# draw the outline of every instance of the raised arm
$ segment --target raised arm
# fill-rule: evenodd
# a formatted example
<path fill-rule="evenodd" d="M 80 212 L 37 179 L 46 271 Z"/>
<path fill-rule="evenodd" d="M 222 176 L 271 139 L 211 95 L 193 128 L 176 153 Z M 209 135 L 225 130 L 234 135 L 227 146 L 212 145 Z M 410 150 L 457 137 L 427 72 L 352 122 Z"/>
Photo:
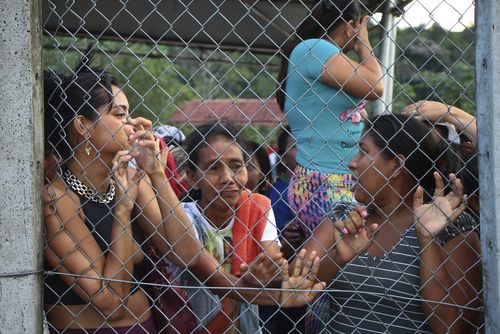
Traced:
<path fill-rule="evenodd" d="M 81 275 L 86 277 L 62 275 L 62 280 L 86 303 L 90 303 L 107 318 L 111 320 L 118 320 L 122 318 L 126 311 L 125 301 L 132 287 L 129 283 L 111 281 L 106 279 L 131 281 L 133 269 L 134 254 L 141 250 L 133 239 L 130 221 L 133 204 L 137 195 L 137 185 L 140 177 L 138 172 L 129 179 L 126 166 L 131 157 L 126 150 L 117 154 L 114 170 L 114 178 L 116 182 L 116 203 L 111 213 L 113 217 L 109 250 L 105 255 L 88 228 L 85 223 L 79 198 L 73 193 L 67 190 L 65 185 L 60 179 L 51 185 L 47 186 L 47 193 L 51 195 L 51 199 L 45 206 L 45 217 L 46 237 L 48 246 L 45 250 L 45 257 L 54 271 L 74 275 Z"/>
<path fill-rule="evenodd" d="M 143 230 L 151 239 L 153 244 L 160 254 L 165 254 L 170 261 L 176 265 L 182 267 L 192 265 L 197 261 L 197 257 L 201 253 L 202 247 L 195 237 L 194 230 L 177 197 L 164 173 L 164 167 L 158 158 L 159 150 L 159 142 L 155 141 L 150 131 L 151 121 L 141 118 L 127 120 L 139 130 L 130 134 L 129 139 L 136 148 L 134 154 L 139 168 L 145 172 L 147 176 L 140 185 L 140 189 L 136 204 L 140 225 Z"/>
<path fill-rule="evenodd" d="M 423 204 L 423 190 L 420 186 L 414 195 L 414 207 L 417 236 L 422 249 L 420 257 L 421 261 L 421 295 L 424 301 L 423 305 L 425 313 L 429 316 L 429 323 L 435 333 L 469 333 L 476 330 L 474 325 L 479 318 L 479 312 L 469 311 L 463 307 L 476 308 L 480 306 L 481 276 L 477 235 L 470 233 L 459 236 L 442 247 L 436 237 L 440 231 L 459 216 L 465 207 L 463 199 L 463 188 L 459 180 L 452 175 L 453 190 L 445 196 L 443 192 L 444 188 L 442 178 L 435 172 L 436 189 L 432 203 Z"/>
<path fill-rule="evenodd" d="M 358 57 L 359 62 L 354 61 L 342 52 L 337 53 L 331 57 L 325 62 L 322 77 L 322 81 L 328 85 L 344 91 L 351 95 L 364 99 L 373 100 L 380 98 L 383 94 L 384 88 L 382 80 L 382 71 L 379 63 L 373 53 L 368 35 L 367 24 L 369 20 L 369 16 L 365 16 L 360 25 L 354 50 Z"/>
<path fill-rule="evenodd" d="M 459 133 L 463 133 L 471 140 L 473 144 L 476 144 L 477 138 L 477 125 L 475 117 L 465 111 L 453 106 L 444 104 L 436 101 L 420 101 L 404 108 L 402 113 L 408 116 L 415 116 L 434 123 L 437 122 L 447 122 L 453 124 Z"/>

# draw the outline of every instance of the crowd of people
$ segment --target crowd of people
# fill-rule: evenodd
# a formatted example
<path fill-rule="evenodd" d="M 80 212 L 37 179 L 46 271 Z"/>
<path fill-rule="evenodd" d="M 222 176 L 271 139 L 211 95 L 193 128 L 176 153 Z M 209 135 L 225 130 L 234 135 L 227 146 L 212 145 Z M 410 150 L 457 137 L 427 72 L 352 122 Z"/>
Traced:
<path fill-rule="evenodd" d="M 283 48 L 277 100 L 289 123 L 278 133 L 275 165 L 264 144 L 247 140 L 234 124 L 219 122 L 195 127 L 189 135 L 170 125 L 153 126 L 150 120 L 130 116 L 128 99 L 113 75 L 93 65 L 92 52 L 88 51 L 69 76 L 48 71 L 45 76 L 45 190 L 44 309 L 49 332 L 60 333 L 342 333 L 480 333 L 483 329 L 479 228 L 479 206 L 475 118 L 463 110 L 434 101 L 420 101 L 392 114 L 367 116 L 365 105 L 383 95 L 382 72 L 372 51 L 367 28 L 369 17 L 363 15 L 359 1 L 320 1 Z M 352 59 L 346 54 L 351 50 L 358 59 Z"/>

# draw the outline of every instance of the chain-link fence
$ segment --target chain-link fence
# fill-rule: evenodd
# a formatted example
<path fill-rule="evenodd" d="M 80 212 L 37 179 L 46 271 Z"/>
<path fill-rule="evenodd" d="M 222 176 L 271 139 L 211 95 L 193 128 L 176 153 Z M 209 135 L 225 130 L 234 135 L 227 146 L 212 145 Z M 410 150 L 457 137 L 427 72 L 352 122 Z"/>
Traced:
<path fill-rule="evenodd" d="M 54 333 L 290 333 L 406 333 L 485 332 L 479 227 L 479 194 L 476 150 L 474 29 L 474 2 L 376 1 L 107 1 L 43 1 L 44 102 L 45 108 L 45 182 L 44 317 L 47 330 Z"/>

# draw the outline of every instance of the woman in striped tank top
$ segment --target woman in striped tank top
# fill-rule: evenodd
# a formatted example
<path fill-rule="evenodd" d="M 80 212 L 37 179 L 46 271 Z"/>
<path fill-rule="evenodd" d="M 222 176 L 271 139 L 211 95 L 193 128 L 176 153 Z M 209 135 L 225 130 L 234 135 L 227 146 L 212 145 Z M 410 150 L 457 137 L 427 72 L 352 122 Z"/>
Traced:
<path fill-rule="evenodd" d="M 353 190 L 356 200 L 366 206 L 350 207 L 332 211 L 315 232 L 305 247 L 309 251 L 317 251 L 322 258 L 319 273 L 319 280 L 330 282 L 331 316 L 327 326 L 329 333 L 476 333 L 482 329 L 480 244 L 475 224 L 461 224 L 469 218 L 464 211 L 466 204 L 462 183 L 454 174 L 436 169 L 444 155 L 432 137 L 427 126 L 417 120 L 401 115 L 382 115 L 370 121 L 359 143 L 360 152 L 350 161 L 349 167 L 357 181 Z M 447 233 L 458 224 L 462 227 L 459 233 Z M 449 176 L 449 184 L 445 187 L 442 175 Z"/>

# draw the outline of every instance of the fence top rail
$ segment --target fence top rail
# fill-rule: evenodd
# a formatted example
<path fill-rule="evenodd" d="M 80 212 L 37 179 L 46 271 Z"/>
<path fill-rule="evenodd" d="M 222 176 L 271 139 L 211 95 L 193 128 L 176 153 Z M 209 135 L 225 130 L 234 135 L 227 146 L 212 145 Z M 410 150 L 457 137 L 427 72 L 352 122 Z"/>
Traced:
<path fill-rule="evenodd" d="M 305 0 L 271 1 L 193 1 L 184 3 L 176 0 L 167 0 L 157 3 L 128 1 L 124 3 L 117 1 L 96 2 L 80 1 L 71 3 L 70 9 L 65 0 L 43 0 L 43 19 L 45 31 L 55 34 L 72 36 L 91 35 L 100 40 L 128 40 L 175 45 L 186 45 L 207 48 L 221 47 L 232 50 L 249 50 L 262 53 L 275 53 L 309 12 L 311 7 L 318 1 Z M 365 6 L 372 13 L 385 11 L 386 0 L 364 0 Z M 392 14 L 399 15 L 403 13 L 403 8 L 414 0 L 392 1 Z"/>

